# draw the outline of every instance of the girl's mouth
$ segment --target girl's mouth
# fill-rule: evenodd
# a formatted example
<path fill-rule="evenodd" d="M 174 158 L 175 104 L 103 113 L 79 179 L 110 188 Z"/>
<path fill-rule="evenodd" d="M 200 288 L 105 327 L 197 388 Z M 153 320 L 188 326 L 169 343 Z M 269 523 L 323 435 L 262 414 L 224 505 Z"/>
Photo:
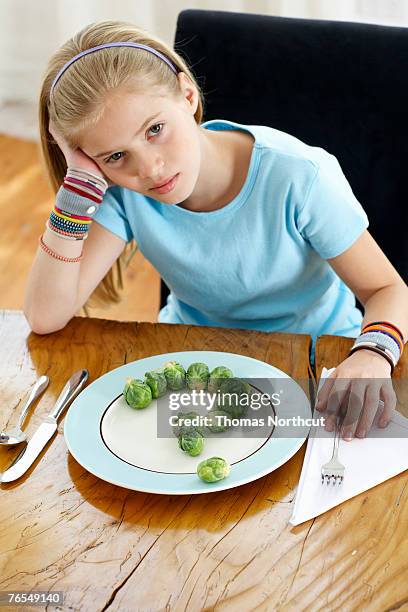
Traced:
<path fill-rule="evenodd" d="M 159 187 L 153 188 L 151 190 L 156 192 L 160 194 L 163 194 L 168 193 L 173 190 L 176 184 L 178 179 L 179 173 L 178 173 L 172 177 L 168 182 L 164 184 Z"/>

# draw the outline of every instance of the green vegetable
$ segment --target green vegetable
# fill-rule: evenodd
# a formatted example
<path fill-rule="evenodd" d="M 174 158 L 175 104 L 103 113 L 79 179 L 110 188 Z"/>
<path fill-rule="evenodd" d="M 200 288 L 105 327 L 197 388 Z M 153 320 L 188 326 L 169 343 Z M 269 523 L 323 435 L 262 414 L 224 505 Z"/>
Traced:
<path fill-rule="evenodd" d="M 191 456 L 195 456 L 199 455 L 202 451 L 204 447 L 204 437 L 197 431 L 191 431 L 191 432 L 180 435 L 178 439 L 179 447 L 185 452 Z"/>
<path fill-rule="evenodd" d="M 218 366 L 211 371 L 209 380 L 208 381 L 208 391 L 215 394 L 218 390 L 220 385 L 223 381 L 224 378 L 233 378 L 233 372 L 228 368 L 224 366 Z"/>
<path fill-rule="evenodd" d="M 164 395 L 167 389 L 167 383 L 166 378 L 162 370 L 153 370 L 155 371 L 146 372 L 145 376 L 145 380 L 146 384 L 150 387 L 152 394 L 152 398 L 158 398 Z"/>
<path fill-rule="evenodd" d="M 177 416 L 177 424 L 173 428 L 173 432 L 176 437 L 178 437 L 182 434 L 189 433 L 193 431 L 197 431 L 202 435 L 204 435 L 204 428 L 199 425 L 193 425 L 188 422 L 195 418 L 199 417 L 198 413 L 192 411 L 190 412 L 179 412 Z"/>
<path fill-rule="evenodd" d="M 222 382 L 219 391 L 220 398 L 217 405 L 217 409 L 224 410 L 233 418 L 238 418 L 244 415 L 247 411 L 249 403 L 249 397 L 251 393 L 251 388 L 249 384 L 238 378 L 229 378 Z"/>
<path fill-rule="evenodd" d="M 152 393 L 150 387 L 143 381 L 138 379 L 134 379 L 130 377 L 127 378 L 123 393 L 125 399 L 128 405 L 135 409 L 141 409 L 147 407 L 151 403 L 152 399 Z"/>
<path fill-rule="evenodd" d="M 230 414 L 223 410 L 213 410 L 208 413 L 207 418 L 207 422 L 211 421 L 206 427 L 213 433 L 220 433 L 226 431 L 230 426 L 228 423 L 228 419 L 232 418 Z M 224 417 L 227 419 L 221 418 L 215 418 L 218 417 Z"/>
<path fill-rule="evenodd" d="M 187 371 L 186 376 L 186 383 L 188 388 L 192 390 L 204 390 L 207 388 L 207 384 L 210 374 L 208 366 L 204 363 L 197 362 L 190 365 Z"/>
<path fill-rule="evenodd" d="M 229 475 L 230 471 L 230 466 L 228 462 L 224 459 L 220 457 L 211 457 L 211 458 L 201 461 L 197 467 L 197 474 L 202 481 L 210 483 L 219 481 L 225 478 Z"/>
<path fill-rule="evenodd" d="M 175 361 L 169 361 L 164 365 L 163 372 L 165 376 L 167 383 L 168 388 L 172 390 L 178 390 L 182 389 L 185 385 L 185 381 L 186 373 L 182 365 Z"/>

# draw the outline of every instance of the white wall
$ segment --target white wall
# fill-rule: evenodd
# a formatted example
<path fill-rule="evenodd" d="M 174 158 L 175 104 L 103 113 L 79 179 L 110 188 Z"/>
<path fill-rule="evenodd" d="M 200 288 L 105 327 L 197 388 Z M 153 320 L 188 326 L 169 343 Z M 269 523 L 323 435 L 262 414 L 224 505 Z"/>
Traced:
<path fill-rule="evenodd" d="M 178 15 L 181 10 L 191 8 L 245 12 L 282 16 L 369 22 L 395 25 L 408 26 L 408 0 L 192 0 L 188 2 L 181 0 L 0 0 L 0 132 L 19 134 L 19 130 L 29 138 L 36 137 L 27 126 L 33 124 L 41 79 L 49 56 L 68 38 L 75 32 L 91 22 L 106 19 L 117 19 L 129 21 L 151 31 L 172 45 Z M 20 121 L 15 122 L 7 113 L 10 108 L 21 109 Z"/>

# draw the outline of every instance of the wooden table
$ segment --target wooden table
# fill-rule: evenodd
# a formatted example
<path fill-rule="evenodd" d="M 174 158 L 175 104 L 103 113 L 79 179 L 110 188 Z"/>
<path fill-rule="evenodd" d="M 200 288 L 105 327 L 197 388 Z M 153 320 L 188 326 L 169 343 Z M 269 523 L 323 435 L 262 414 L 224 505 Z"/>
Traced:
<path fill-rule="evenodd" d="M 308 523 L 309 534 L 304 543 L 300 578 L 297 584 L 296 600 L 301 603 L 301 610 L 309 601 L 313 609 L 337 610 L 408 611 L 408 470 L 346 502 Z M 316 353 L 316 375 L 318 381 L 323 367 L 330 368 L 335 366 L 346 358 L 353 343 L 353 339 L 331 336 L 322 336 L 317 340 Z M 398 410 L 407 416 L 408 401 L 406 384 L 408 376 L 408 351 L 404 351 L 403 355 L 393 374 L 398 401 Z"/>
<path fill-rule="evenodd" d="M 408 511 L 405 473 L 309 522 L 294 528 L 288 525 L 306 445 L 287 463 L 269 475 L 244 486 L 220 492 L 189 496 L 154 495 L 127 490 L 104 482 L 83 469 L 68 452 L 63 438 L 63 418 L 55 435 L 27 474 L 16 482 L 0 486 L 0 590 L 65 590 L 64 610 L 98 611 L 219 610 L 243 611 L 252 610 L 401 610 L 408 595 L 407 581 L 402 576 L 408 554 L 404 550 Z M 313 379 L 308 360 L 311 338 L 305 335 L 271 334 L 241 330 L 143 323 L 122 323 L 98 319 L 75 318 L 61 331 L 45 336 L 32 334 L 20 311 L 1 311 L 0 316 L 0 397 L 2 409 L 1 428 L 14 424 L 24 396 L 41 373 L 50 376 L 50 385 L 36 406 L 25 428 L 30 435 L 53 405 L 68 376 L 80 367 L 89 369 L 89 382 L 125 363 L 154 354 L 186 350 L 217 350 L 244 354 L 272 364 L 298 379 Z M 349 340 L 324 336 L 317 346 L 317 371 L 345 353 Z M 5 469 L 20 449 L 0 448 L 0 471 Z"/>

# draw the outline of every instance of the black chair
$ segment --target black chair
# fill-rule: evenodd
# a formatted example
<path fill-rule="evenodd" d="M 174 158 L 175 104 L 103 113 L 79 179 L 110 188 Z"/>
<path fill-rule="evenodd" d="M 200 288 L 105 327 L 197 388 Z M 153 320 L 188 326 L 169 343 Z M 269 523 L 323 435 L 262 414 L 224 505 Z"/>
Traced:
<path fill-rule="evenodd" d="M 408 216 L 408 88 L 405 75 L 408 65 L 408 28 L 353 23 L 286 18 L 217 11 L 185 10 L 178 17 L 174 48 L 188 61 L 205 95 L 206 103 L 204 120 L 223 118 L 246 124 L 264 124 L 289 133 L 309 144 L 322 147 L 336 156 L 356 196 L 366 211 L 370 221 L 369 230 L 404 280 L 408 280 L 408 242 L 405 236 Z M 165 305 L 168 289 L 162 282 L 161 306 Z"/>

